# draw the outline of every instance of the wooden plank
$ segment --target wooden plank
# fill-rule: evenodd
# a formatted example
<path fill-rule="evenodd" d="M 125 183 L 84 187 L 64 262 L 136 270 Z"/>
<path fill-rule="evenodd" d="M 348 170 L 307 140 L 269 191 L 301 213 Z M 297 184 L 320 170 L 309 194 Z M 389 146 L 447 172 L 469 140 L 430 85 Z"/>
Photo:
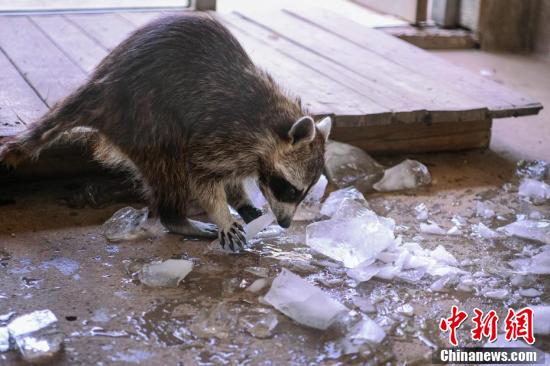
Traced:
<path fill-rule="evenodd" d="M 51 40 L 46 37 L 28 17 L 20 16 L 2 16 L 0 23 L 0 46 L 30 83 L 49 107 L 66 95 L 84 81 L 86 77 L 85 73 L 56 46 Z"/>
<path fill-rule="evenodd" d="M 313 51 L 317 51 L 319 55 L 339 64 L 364 77 L 378 79 L 382 88 L 392 88 L 407 98 L 417 101 L 428 111 L 430 121 L 434 122 L 455 120 L 459 121 L 484 119 L 487 112 L 486 108 L 476 100 L 466 97 L 445 85 L 434 81 L 429 78 L 409 70 L 369 50 L 359 47 L 355 44 L 302 20 L 283 12 L 257 13 L 243 11 L 239 13 L 249 20 L 272 30 L 281 36 Z"/>
<path fill-rule="evenodd" d="M 0 130 L 0 137 L 11 136 L 16 134 L 24 130 L 27 124 L 35 120 L 47 111 L 47 106 L 30 86 L 10 61 L 6 55 L 0 50 Z"/>
<path fill-rule="evenodd" d="M 542 105 L 521 94 L 511 90 L 486 78 L 481 77 L 464 69 L 446 62 L 441 59 L 405 42 L 376 30 L 365 27 L 333 13 L 314 9 L 305 13 L 298 8 L 284 10 L 289 13 L 322 29 L 336 35 L 402 66 L 411 72 L 417 73 L 431 79 L 440 84 L 450 87 L 488 107 L 492 118 L 496 118 L 535 114 L 541 109 Z"/>
<path fill-rule="evenodd" d="M 251 57 L 255 64 L 267 70 L 285 89 L 298 94 L 306 108 L 314 115 L 323 115 L 332 114 L 350 116 L 368 116 L 364 123 L 381 124 L 388 124 L 391 119 L 391 111 L 365 98 L 361 95 L 330 79 L 305 65 L 294 60 L 258 41 L 230 24 L 225 23 Z"/>
<path fill-rule="evenodd" d="M 491 132 L 491 121 L 486 119 L 481 121 L 471 121 L 462 123 L 450 122 L 442 122 L 432 125 L 413 123 L 405 125 L 371 126 L 359 128 L 335 128 L 331 136 L 334 140 L 349 143 L 371 153 L 406 153 L 444 151 L 453 151 L 469 149 L 484 148 L 489 147 Z"/>
<path fill-rule="evenodd" d="M 60 15 L 40 15 L 40 16 L 30 16 L 31 21 L 36 24 L 49 39 L 53 42 L 88 75 L 107 54 L 107 51 L 94 40 L 87 35 L 80 29 Z"/>
<path fill-rule="evenodd" d="M 273 49 L 298 62 L 303 64 L 330 79 L 361 95 L 365 98 L 391 111 L 392 115 L 392 121 L 398 123 L 407 123 L 424 121 L 426 117 L 426 112 L 419 103 L 405 97 L 400 93 L 390 89 L 382 87 L 378 81 L 365 78 L 352 72 L 346 68 L 300 46 L 270 31 L 235 14 L 215 14 L 223 21 L 268 45 Z M 351 119 L 340 119 L 340 123 L 349 123 L 353 126 L 363 125 L 367 122 L 358 117 Z"/>
<path fill-rule="evenodd" d="M 137 27 L 141 27 L 160 17 L 167 15 L 161 12 L 122 12 L 124 13 L 119 13 L 119 15 L 130 22 Z"/>
<path fill-rule="evenodd" d="M 70 22 L 79 28 L 85 33 L 100 44 L 104 48 L 109 51 L 113 49 L 124 40 L 135 30 L 136 26 L 121 16 L 116 13 L 105 13 L 103 14 L 76 14 L 64 15 Z"/>

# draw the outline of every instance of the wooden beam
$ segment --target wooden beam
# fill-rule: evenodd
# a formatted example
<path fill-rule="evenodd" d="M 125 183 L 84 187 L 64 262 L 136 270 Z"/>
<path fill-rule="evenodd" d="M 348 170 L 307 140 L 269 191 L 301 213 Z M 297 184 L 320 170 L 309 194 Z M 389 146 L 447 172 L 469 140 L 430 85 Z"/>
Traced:
<path fill-rule="evenodd" d="M 212 11 L 216 10 L 216 0 L 194 0 L 193 5 L 194 9 L 201 11 Z"/>
<path fill-rule="evenodd" d="M 353 1 L 379 12 L 397 16 L 414 24 L 418 24 L 427 20 L 427 12 L 428 0 L 393 0 L 389 1 L 371 0 L 355 0 Z"/>
<path fill-rule="evenodd" d="M 482 0 L 480 8 L 478 29 L 480 41 L 481 49 L 489 51 L 501 51 L 512 52 L 531 51 L 534 47 L 535 35 L 537 22 L 536 22 L 540 4 L 539 0 L 508 0 L 504 5 L 502 1 L 496 0 Z"/>
<path fill-rule="evenodd" d="M 481 148 L 489 147 L 492 121 L 490 119 L 460 123 L 452 122 L 440 122 L 436 124 L 412 123 L 412 124 L 380 126 L 368 126 L 359 128 L 347 127 L 338 127 L 338 121 L 336 118 L 336 126 L 331 134 L 331 138 L 337 141 L 345 142 L 361 148 L 370 153 L 410 153 L 417 152 L 450 151 Z"/>

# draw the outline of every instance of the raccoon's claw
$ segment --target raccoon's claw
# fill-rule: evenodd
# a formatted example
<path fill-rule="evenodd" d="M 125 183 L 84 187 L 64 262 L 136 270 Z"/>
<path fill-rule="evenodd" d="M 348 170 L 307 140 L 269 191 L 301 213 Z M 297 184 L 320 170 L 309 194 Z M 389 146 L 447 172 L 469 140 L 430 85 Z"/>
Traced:
<path fill-rule="evenodd" d="M 219 232 L 219 241 L 222 248 L 225 248 L 225 245 L 228 245 L 231 251 L 235 252 L 238 250 L 243 248 L 246 243 L 246 239 L 244 235 L 244 230 L 242 226 L 238 223 L 234 222 L 228 230 L 224 230 Z"/>

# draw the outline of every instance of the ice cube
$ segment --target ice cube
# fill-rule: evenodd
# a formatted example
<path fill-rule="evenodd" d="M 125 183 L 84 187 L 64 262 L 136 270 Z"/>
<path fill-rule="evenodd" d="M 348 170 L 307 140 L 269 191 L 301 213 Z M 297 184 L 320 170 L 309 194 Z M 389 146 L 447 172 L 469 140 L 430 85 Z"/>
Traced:
<path fill-rule="evenodd" d="M 191 271 L 193 267 L 193 261 L 170 259 L 163 262 L 159 261 L 144 265 L 138 273 L 139 280 L 145 285 L 153 287 L 176 287 Z"/>
<path fill-rule="evenodd" d="M 467 222 L 465 218 L 459 215 L 453 215 L 451 221 L 457 228 L 460 228 L 466 225 Z"/>
<path fill-rule="evenodd" d="M 269 313 L 263 314 L 256 314 L 246 315 L 239 318 L 239 322 L 240 326 L 244 328 L 247 332 L 257 338 L 263 339 L 271 337 L 275 328 L 277 327 L 278 323 L 278 316 L 272 311 L 267 312 Z"/>
<path fill-rule="evenodd" d="M 523 178 L 527 178 L 539 180 L 544 180 L 547 178 L 550 167 L 546 161 L 542 160 L 537 160 L 529 161 L 521 160 L 517 162 L 516 173 L 517 176 Z"/>
<path fill-rule="evenodd" d="M 465 275 L 467 276 L 462 276 L 459 281 L 457 288 L 458 291 L 467 292 L 471 292 L 475 289 L 473 289 L 474 282 L 471 276 L 469 275 Z"/>
<path fill-rule="evenodd" d="M 256 293 L 263 289 L 268 284 L 268 280 L 264 278 L 259 278 L 261 279 L 256 279 L 246 290 L 253 293 Z"/>
<path fill-rule="evenodd" d="M 16 313 L 15 311 L 10 311 L 10 312 L 3 314 L 0 315 L 0 322 L 5 322 L 9 321 L 9 319 L 13 317 Z"/>
<path fill-rule="evenodd" d="M 412 254 L 404 261 L 403 265 L 403 269 L 408 270 L 406 269 L 426 268 L 433 264 L 434 262 L 435 264 L 434 259 L 423 256 L 413 255 Z"/>
<path fill-rule="evenodd" d="M 490 208 L 486 203 L 479 201 L 477 201 L 476 206 L 476 215 L 486 219 L 489 219 L 495 216 L 495 211 Z"/>
<path fill-rule="evenodd" d="M 420 232 L 427 234 L 436 235 L 446 235 L 447 231 L 442 228 L 436 223 L 432 222 L 427 222 L 429 223 L 421 223 L 420 226 Z"/>
<path fill-rule="evenodd" d="M 231 334 L 231 331 L 235 329 L 237 324 L 239 308 L 224 302 L 220 302 L 209 309 L 203 309 L 203 310 L 196 320 L 190 327 L 191 331 L 197 336 L 202 338 L 211 339 L 214 337 L 225 340 L 229 338 Z"/>
<path fill-rule="evenodd" d="M 369 215 L 376 216 L 374 212 L 368 208 L 368 206 L 359 200 L 349 199 L 351 198 L 346 198 L 341 201 L 336 210 L 332 216 L 333 219 L 344 218 L 352 218 Z"/>
<path fill-rule="evenodd" d="M 341 188 L 354 184 L 359 184 L 361 189 L 369 190 L 373 184 L 381 179 L 383 175 L 383 167 L 374 160 L 365 152 L 361 149 L 351 145 L 331 140 L 327 143 L 325 153 L 325 168 L 329 179 L 332 183 Z"/>
<path fill-rule="evenodd" d="M 545 245 L 542 251 L 531 258 L 531 262 L 529 268 L 531 273 L 536 274 L 550 274 L 550 245 Z"/>
<path fill-rule="evenodd" d="M 390 263 L 391 264 L 388 264 L 380 265 L 376 274 L 375 277 L 386 280 L 391 280 L 397 275 L 398 275 L 401 270 L 401 268 L 400 267 Z"/>
<path fill-rule="evenodd" d="M 397 312 L 403 314 L 407 316 L 411 316 L 414 315 L 414 308 L 412 305 L 408 304 L 404 304 L 396 309 Z"/>
<path fill-rule="evenodd" d="M 456 236 L 462 235 L 462 231 L 456 226 L 451 227 L 446 233 L 447 235 Z"/>
<path fill-rule="evenodd" d="M 341 316 L 349 311 L 346 307 L 328 296 L 321 290 L 295 274 L 288 270 L 283 268 L 281 273 L 275 278 L 269 291 L 264 298 L 265 301 L 283 313 L 297 322 L 318 329 L 325 330 Z"/>
<path fill-rule="evenodd" d="M 328 182 L 326 177 L 322 174 L 319 179 L 309 192 L 302 202 L 300 204 L 297 209 L 293 219 L 297 221 L 308 221 L 316 219 L 319 216 L 321 207 L 321 200 L 324 195 Z"/>
<path fill-rule="evenodd" d="M 252 202 L 254 206 L 260 209 L 267 205 L 267 201 L 260 190 L 256 181 L 252 179 L 245 179 L 244 184 L 244 188 L 245 192 L 248 196 Z"/>
<path fill-rule="evenodd" d="M 550 274 L 550 245 L 544 245 L 540 253 L 534 255 L 530 258 L 522 258 L 511 261 L 511 265 L 515 268 L 515 270 L 521 274 Z"/>
<path fill-rule="evenodd" d="M 407 242 L 403 244 L 403 248 L 407 250 L 411 253 L 417 255 L 427 255 L 425 250 L 419 244 L 415 242 Z"/>
<path fill-rule="evenodd" d="M 502 299 L 506 298 L 509 294 L 509 291 L 505 289 L 497 289 L 487 288 L 482 290 L 482 294 L 484 297 L 496 299 Z"/>
<path fill-rule="evenodd" d="M 355 267 L 366 260 L 374 258 L 381 252 L 395 243 L 394 231 L 388 227 L 389 223 L 383 220 L 379 220 L 376 215 L 366 215 L 358 218 L 325 220 L 308 225 L 306 229 L 306 244 L 320 253 L 337 260 L 343 262 L 344 266 L 351 268 Z"/>
<path fill-rule="evenodd" d="M 370 299 L 358 296 L 353 296 L 352 299 L 354 304 L 362 311 L 366 313 L 372 313 L 376 312 L 376 309 L 374 305 Z"/>
<path fill-rule="evenodd" d="M 333 217 L 337 211 L 340 211 L 340 216 L 342 216 L 344 212 L 348 213 L 350 217 L 359 215 L 364 210 L 370 210 L 369 206 L 362 193 L 353 187 L 350 187 L 338 190 L 331 193 L 324 202 L 321 208 L 321 215 L 329 217 Z M 354 210 L 350 212 L 349 208 L 353 206 Z"/>
<path fill-rule="evenodd" d="M 393 191 L 405 189 L 411 189 L 430 184 L 431 182 L 431 176 L 426 166 L 417 161 L 408 159 L 395 166 L 385 170 L 383 178 L 372 186 L 376 191 Z"/>
<path fill-rule="evenodd" d="M 8 328 L 5 326 L 0 326 L 0 353 L 8 351 L 10 348 L 10 338 Z"/>
<path fill-rule="evenodd" d="M 544 219 L 544 214 L 539 211 L 538 211 L 534 210 L 536 211 L 531 211 L 528 216 L 530 218 L 528 219 L 539 220 Z"/>
<path fill-rule="evenodd" d="M 110 219 L 103 224 L 103 229 L 106 239 L 112 242 L 127 240 L 133 240 L 144 236 L 147 234 L 147 230 L 143 226 L 147 219 L 149 211 L 147 207 L 137 210 L 132 207 L 125 207 L 115 212 Z"/>
<path fill-rule="evenodd" d="M 365 282 L 377 275 L 380 270 L 380 265 L 373 263 L 369 263 L 369 261 L 366 261 L 358 266 L 347 271 L 348 276 L 352 278 L 358 282 Z"/>
<path fill-rule="evenodd" d="M 363 341 L 367 342 L 371 344 L 377 344 L 381 343 L 384 339 L 386 335 L 384 330 L 373 320 L 366 316 L 364 316 L 362 320 L 355 325 L 350 331 L 348 336 L 352 342 L 356 343 L 358 340 L 359 342 Z"/>
<path fill-rule="evenodd" d="M 501 236 L 496 232 L 489 228 L 485 225 L 482 223 L 478 223 L 477 225 L 473 225 L 472 227 L 472 231 L 475 235 L 485 239 L 495 239 Z"/>
<path fill-rule="evenodd" d="M 256 235 L 273 222 L 275 218 L 274 214 L 270 211 L 268 212 L 245 225 L 244 229 L 245 233 L 245 239 L 249 240 L 253 239 Z"/>
<path fill-rule="evenodd" d="M 254 275 L 258 277 L 267 278 L 269 275 L 269 269 L 264 267 L 247 267 L 243 270 Z"/>
<path fill-rule="evenodd" d="M 450 253 L 441 245 L 438 245 L 435 249 L 429 252 L 430 257 L 434 258 L 436 260 L 441 263 L 447 264 L 453 266 L 457 266 L 458 262 L 456 258 Z"/>
<path fill-rule="evenodd" d="M 520 220 L 522 221 L 517 221 L 505 226 L 498 228 L 497 231 L 503 232 L 509 236 L 514 236 L 525 239 L 541 242 L 545 244 L 550 244 L 550 221 L 544 220 L 534 221 L 536 220 Z"/>
<path fill-rule="evenodd" d="M 541 295 L 542 295 L 542 293 L 536 289 L 532 288 L 527 288 L 529 289 L 521 289 L 519 290 L 519 294 L 524 297 L 537 297 Z"/>
<path fill-rule="evenodd" d="M 38 363 L 52 358 L 62 349 L 64 336 L 58 329 L 57 324 L 57 317 L 48 309 L 36 311 L 19 316 L 10 322 L 7 327 L 10 335 L 24 360 L 31 363 Z"/>
<path fill-rule="evenodd" d="M 416 213 L 416 219 L 419 221 L 426 221 L 428 218 L 428 211 L 426 205 L 423 203 L 418 203 L 420 204 L 416 205 L 414 209 Z"/>
<path fill-rule="evenodd" d="M 445 288 L 453 278 L 451 275 L 447 275 L 442 277 L 438 279 L 430 286 L 430 290 L 434 292 L 443 292 L 447 290 Z"/>
<path fill-rule="evenodd" d="M 533 330 L 535 334 L 550 335 L 550 305 L 544 305 L 530 306 L 534 313 L 533 326 Z"/>
<path fill-rule="evenodd" d="M 422 269 L 405 270 L 397 274 L 396 278 L 397 278 L 405 282 L 413 284 L 418 283 L 423 278 L 426 273 L 426 269 L 424 268 L 420 268 Z"/>
<path fill-rule="evenodd" d="M 526 198 L 530 200 L 537 205 L 543 204 L 550 200 L 550 185 L 540 181 L 532 179 L 526 178 L 522 180 L 522 181 L 519 187 L 518 193 L 520 197 Z"/>

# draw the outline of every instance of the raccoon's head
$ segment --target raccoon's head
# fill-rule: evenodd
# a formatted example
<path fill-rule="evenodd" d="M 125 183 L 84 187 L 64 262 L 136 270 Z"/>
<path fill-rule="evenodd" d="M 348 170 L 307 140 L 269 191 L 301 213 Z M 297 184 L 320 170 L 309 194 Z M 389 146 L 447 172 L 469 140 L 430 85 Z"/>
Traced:
<path fill-rule="evenodd" d="M 326 117 L 316 123 L 311 117 L 305 116 L 294 122 L 285 134 L 272 155 L 267 158 L 267 162 L 263 162 L 259 176 L 259 187 L 266 198 L 280 226 L 285 228 L 289 227 L 297 207 L 320 177 L 324 167 L 324 147 L 331 129 L 331 117 Z"/>

